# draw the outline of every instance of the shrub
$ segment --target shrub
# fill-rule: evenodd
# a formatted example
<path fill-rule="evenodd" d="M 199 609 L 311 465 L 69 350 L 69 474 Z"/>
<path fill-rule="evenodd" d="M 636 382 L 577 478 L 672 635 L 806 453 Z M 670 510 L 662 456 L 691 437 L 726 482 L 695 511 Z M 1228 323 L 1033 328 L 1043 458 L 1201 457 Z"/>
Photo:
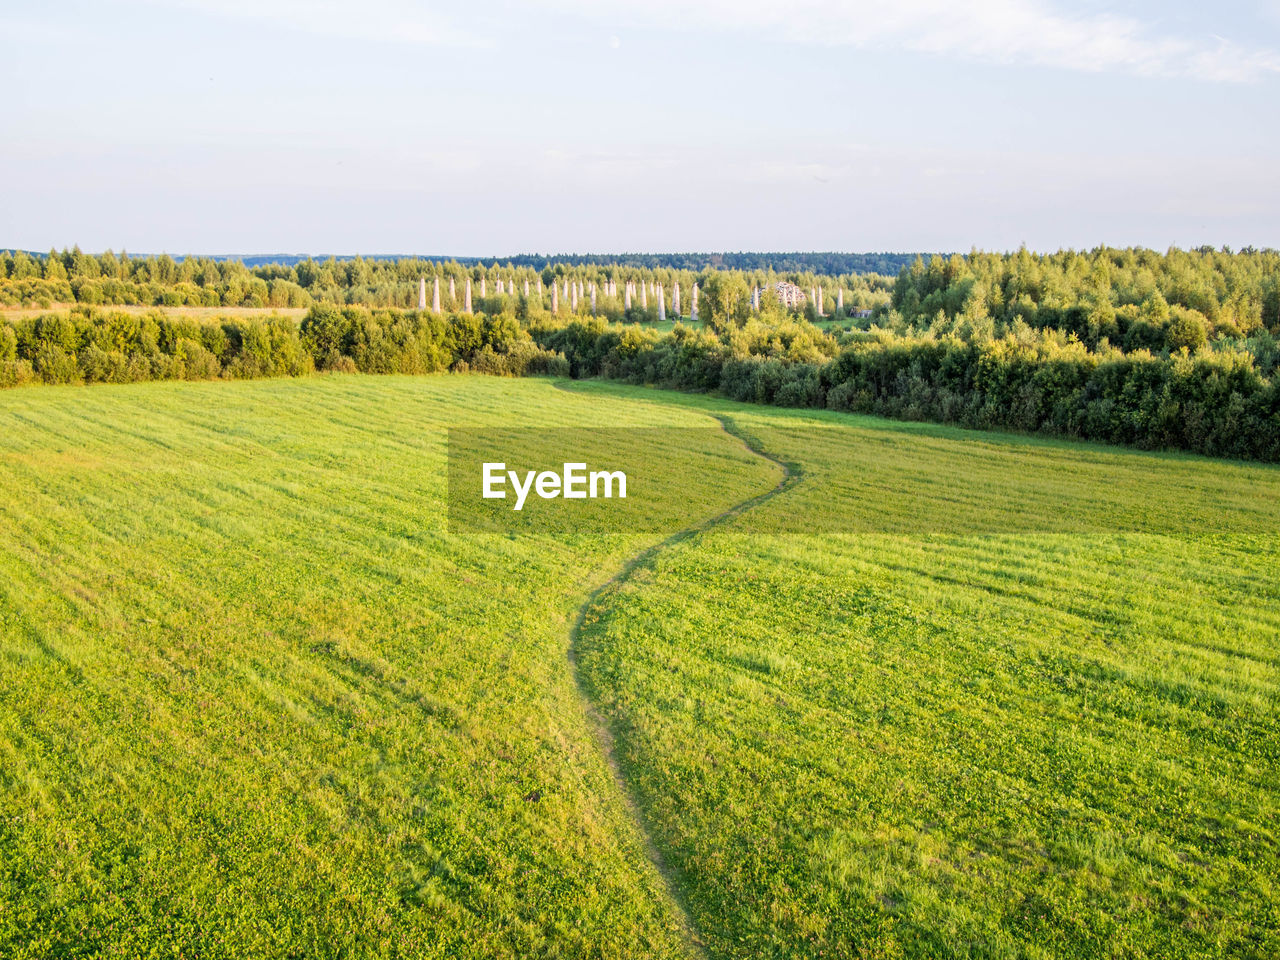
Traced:
<path fill-rule="evenodd" d="M 36 377 L 32 366 L 27 360 L 0 360 L 0 387 L 10 387 L 17 386 L 32 382 Z"/>
<path fill-rule="evenodd" d="M 215 379 L 221 375 L 221 365 L 216 356 L 198 341 L 188 338 L 182 338 L 176 343 L 177 355 L 183 363 L 185 378 L 190 380 Z"/>
<path fill-rule="evenodd" d="M 80 373 L 75 354 L 54 343 L 41 342 L 37 348 L 32 365 L 36 374 L 43 382 L 51 384 L 73 383 L 79 381 Z"/>

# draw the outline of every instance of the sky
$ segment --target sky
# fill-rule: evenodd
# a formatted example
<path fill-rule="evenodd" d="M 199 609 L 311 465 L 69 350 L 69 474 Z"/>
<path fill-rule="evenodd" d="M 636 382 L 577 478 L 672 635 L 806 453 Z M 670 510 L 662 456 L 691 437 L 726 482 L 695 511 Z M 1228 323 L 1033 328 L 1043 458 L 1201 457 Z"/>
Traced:
<path fill-rule="evenodd" d="M 949 251 L 1115 246 L 1280 246 L 1280 0 L 1211 4 L 1181 0 L 530 0 L 526 2 L 374 0 L 63 0 L 55 5 L 0 1 L 0 248 L 187 253 L 336 253 L 492 256 L 521 253 L 742 250 Z"/>

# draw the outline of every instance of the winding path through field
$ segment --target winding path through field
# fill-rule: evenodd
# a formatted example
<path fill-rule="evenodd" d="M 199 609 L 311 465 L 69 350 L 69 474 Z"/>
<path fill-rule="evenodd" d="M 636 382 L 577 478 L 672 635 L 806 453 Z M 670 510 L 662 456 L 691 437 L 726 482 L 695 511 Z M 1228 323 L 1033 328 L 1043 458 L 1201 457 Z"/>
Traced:
<path fill-rule="evenodd" d="M 705 952 L 679 884 L 667 866 L 647 824 L 642 810 L 627 782 L 616 757 L 614 732 L 607 719 L 591 698 L 579 670 L 578 652 L 582 630 L 589 614 L 612 591 L 629 580 L 636 571 L 650 565 L 661 552 L 722 525 L 788 490 L 803 478 L 803 470 L 799 464 L 782 460 L 762 448 L 758 440 L 746 433 L 728 416 L 712 414 L 725 432 L 739 440 L 750 452 L 779 466 L 784 474 L 774 488 L 740 503 L 702 522 L 681 530 L 632 557 L 607 581 L 595 589 L 580 607 L 571 630 L 568 654 L 574 680 L 588 720 L 593 729 L 622 799 L 636 826 L 648 857 L 664 886 L 667 900 L 680 924 L 690 953 L 696 956 L 704 956 Z"/>

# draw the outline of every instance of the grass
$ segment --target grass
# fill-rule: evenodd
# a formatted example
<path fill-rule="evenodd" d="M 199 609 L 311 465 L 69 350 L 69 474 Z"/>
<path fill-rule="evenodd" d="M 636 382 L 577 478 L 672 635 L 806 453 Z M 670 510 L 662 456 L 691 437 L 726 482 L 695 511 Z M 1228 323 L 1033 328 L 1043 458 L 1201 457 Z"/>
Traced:
<path fill-rule="evenodd" d="M 566 657 L 569 627 L 584 596 L 652 538 L 604 536 L 558 542 L 447 534 L 443 528 L 445 425 L 509 423 L 706 425 L 697 413 L 570 395 L 543 382 L 443 376 L 427 378 L 324 377 L 298 381 L 17 390 L 0 398 L 0 677 L 0 956 L 96 956 L 672 956 L 680 951 L 679 927 L 595 744 Z M 703 431 L 722 454 L 708 504 L 718 510 L 750 494 L 769 473 L 730 436 Z M 675 453 L 665 469 L 688 473 Z"/>
<path fill-rule="evenodd" d="M 0 956 L 686 957 L 685 911 L 709 957 L 1270 957 L 1279 952 L 1280 800 L 1280 469 L 842 415 L 757 408 L 615 385 L 459 377 L 328 377 L 292 381 L 33 388 L 0 393 L 0 677 Z M 581 533 L 551 537 L 467 533 L 446 523 L 444 438 L 446 427 L 662 427 L 690 441 L 646 447 L 645 468 L 690 499 L 679 520 L 698 523 L 775 488 L 782 471 L 720 430 L 704 430 L 720 416 L 795 474 L 783 490 L 691 535 Z M 608 721 L 619 784 L 596 737 L 594 709 Z M 668 870 L 665 883 L 646 854 L 650 842 Z M 596 590 L 638 555 L 627 576 Z"/>
<path fill-rule="evenodd" d="M 687 405 L 727 412 L 764 447 L 803 470 L 799 484 L 751 513 L 657 554 L 649 567 L 597 601 L 579 640 L 583 677 L 614 726 L 619 761 L 713 956 L 1126 957 L 1274 956 L 1280 949 L 1276 879 L 1280 874 L 1280 642 L 1280 472 L 1267 468 L 844 417 L 791 414 L 685 399 Z M 993 527 L 1021 486 L 1026 509 L 1010 531 Z M 1093 496 L 1109 476 L 1105 509 L 1124 519 L 1102 533 Z M 930 464 L 929 484 L 900 482 L 904 458 Z M 772 513 L 814 533 L 761 536 Z M 972 494 L 958 516 L 946 492 L 963 487 Z M 1055 471 L 1064 482 L 1057 497 L 1040 496 Z M 910 533 L 891 532 L 912 507 Z M 1194 524 L 1168 512 L 1195 507 Z M 1252 516 L 1237 517 L 1246 494 Z"/>

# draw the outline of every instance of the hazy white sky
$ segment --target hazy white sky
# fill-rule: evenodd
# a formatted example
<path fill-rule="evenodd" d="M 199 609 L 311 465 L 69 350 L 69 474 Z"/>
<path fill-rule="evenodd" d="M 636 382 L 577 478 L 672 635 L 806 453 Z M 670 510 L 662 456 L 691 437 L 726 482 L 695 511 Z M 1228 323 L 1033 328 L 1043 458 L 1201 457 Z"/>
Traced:
<path fill-rule="evenodd" d="M 1078 0 L 556 0 L 427 3 L 410 0 L 103 0 L 36 6 L 0 0 L 0 190 L 0 247 L 118 249 L 146 252 L 511 254 L 517 252 L 834 249 L 860 251 L 1121 245 L 1280 244 L 1280 0 L 1231 4 Z"/>

